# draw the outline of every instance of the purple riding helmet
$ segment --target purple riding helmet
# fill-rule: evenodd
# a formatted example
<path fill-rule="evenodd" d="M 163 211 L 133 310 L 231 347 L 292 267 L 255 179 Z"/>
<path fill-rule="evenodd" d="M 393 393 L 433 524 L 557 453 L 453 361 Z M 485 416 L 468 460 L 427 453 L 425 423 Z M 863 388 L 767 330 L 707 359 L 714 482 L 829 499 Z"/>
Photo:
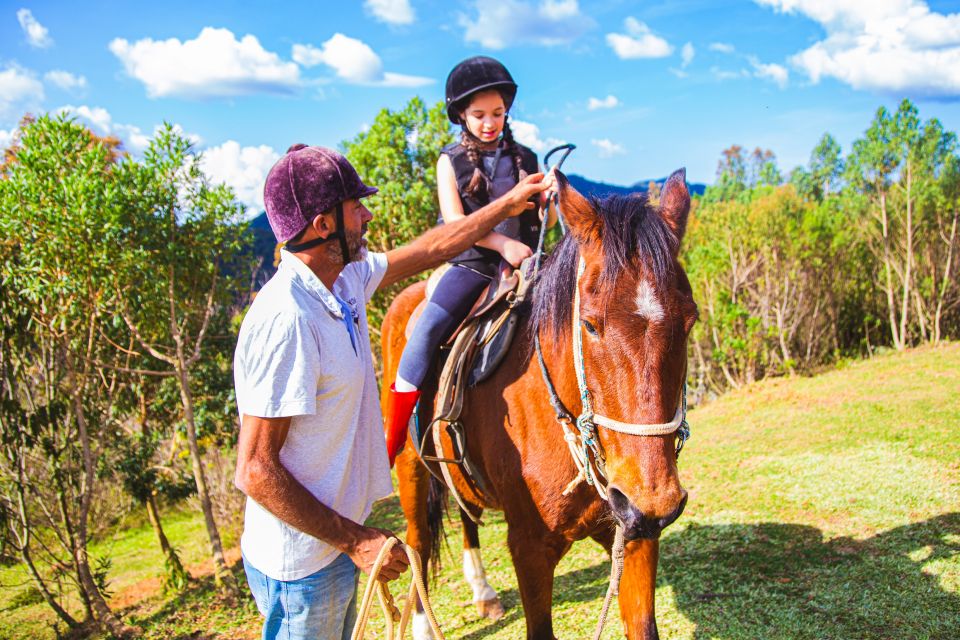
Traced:
<path fill-rule="evenodd" d="M 324 147 L 295 144 L 290 147 L 285 154 L 272 168 L 268 174 L 264 188 L 264 200 L 268 220 L 278 242 L 286 242 L 288 250 L 301 251 L 334 239 L 339 239 L 345 265 L 350 259 L 344 228 L 342 203 L 346 200 L 363 198 L 377 193 L 379 189 L 365 185 L 355 169 L 345 157 L 336 151 Z M 293 245 L 289 241 L 299 235 L 320 214 L 336 207 L 336 220 L 337 230 L 327 237 Z"/>

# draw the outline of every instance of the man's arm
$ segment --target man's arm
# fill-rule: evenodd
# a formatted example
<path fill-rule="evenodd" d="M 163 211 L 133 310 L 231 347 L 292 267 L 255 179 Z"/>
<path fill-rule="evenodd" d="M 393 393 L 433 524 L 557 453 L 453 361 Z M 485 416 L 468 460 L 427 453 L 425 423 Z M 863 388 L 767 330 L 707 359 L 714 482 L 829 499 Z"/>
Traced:
<path fill-rule="evenodd" d="M 369 574 L 382 546 L 390 534 L 381 530 L 363 526 L 344 517 L 319 501 L 289 473 L 279 460 L 279 453 L 289 430 L 291 418 L 264 418 L 244 415 L 241 422 L 235 483 L 241 491 L 280 519 L 292 526 L 329 544 L 341 552 L 346 553 L 361 570 Z M 380 575 L 383 580 L 393 580 L 406 569 L 408 561 L 400 546 L 391 549 L 391 554 L 382 566 Z"/>
<path fill-rule="evenodd" d="M 530 198 L 548 189 L 553 182 L 544 179 L 544 175 L 539 173 L 526 177 L 505 195 L 462 219 L 433 228 L 408 244 L 387 252 L 388 267 L 379 287 L 382 288 L 436 266 L 463 252 L 491 231 L 499 222 L 508 217 L 517 215 L 533 205 L 529 202 Z"/>

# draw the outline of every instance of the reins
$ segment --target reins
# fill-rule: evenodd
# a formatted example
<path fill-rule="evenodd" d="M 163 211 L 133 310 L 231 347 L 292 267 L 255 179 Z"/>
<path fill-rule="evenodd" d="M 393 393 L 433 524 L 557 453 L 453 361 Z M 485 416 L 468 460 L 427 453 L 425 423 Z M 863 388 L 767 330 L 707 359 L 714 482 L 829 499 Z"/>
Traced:
<path fill-rule="evenodd" d="M 582 481 L 593 486 L 602 500 L 607 501 L 605 455 L 598 437 L 598 426 L 629 435 L 642 436 L 655 436 L 677 434 L 675 453 L 679 455 L 690 433 L 687 421 L 686 383 L 683 384 L 681 398 L 673 419 L 666 423 L 648 424 L 622 422 L 594 412 L 589 389 L 586 382 L 580 316 L 580 301 L 579 284 L 585 268 L 585 261 L 580 254 L 574 291 L 572 333 L 574 366 L 582 407 L 580 414 L 575 420 L 560 398 L 553 383 L 544 359 L 538 329 L 535 333 L 534 340 L 538 362 L 556 420 L 562 427 L 565 441 L 579 473 L 561 493 L 568 496 Z M 618 521 L 611 551 L 611 571 L 609 583 L 593 638 L 599 640 L 603 631 L 613 597 L 618 594 L 624 561 L 625 545 L 623 526 Z M 548 204 L 542 209 L 544 217 L 534 261 L 533 278 L 538 277 L 543 255 Z M 549 172 L 549 157 L 556 151 L 567 149 L 556 166 L 557 170 L 575 146 L 568 144 L 551 150 L 544 158 L 545 169 Z M 555 194 L 553 200 L 562 229 L 566 233 L 559 206 L 559 197 Z M 571 429 L 571 425 L 576 425 L 576 433 Z"/>
<path fill-rule="evenodd" d="M 369 619 L 374 592 L 378 595 L 380 603 L 386 622 L 387 640 L 403 639 L 418 594 L 435 640 L 444 640 L 444 636 L 440 628 L 428 598 L 426 586 L 423 577 L 422 561 L 415 549 L 403 543 L 397 537 L 389 537 L 381 548 L 371 570 L 361 603 L 357 613 L 357 617 L 350 640 L 362 640 Z M 399 610 L 387 585 L 377 579 L 389 552 L 397 544 L 402 545 L 410 563 L 412 578 L 402 614 Z M 399 622 L 399 635 L 394 636 L 395 626 Z"/>

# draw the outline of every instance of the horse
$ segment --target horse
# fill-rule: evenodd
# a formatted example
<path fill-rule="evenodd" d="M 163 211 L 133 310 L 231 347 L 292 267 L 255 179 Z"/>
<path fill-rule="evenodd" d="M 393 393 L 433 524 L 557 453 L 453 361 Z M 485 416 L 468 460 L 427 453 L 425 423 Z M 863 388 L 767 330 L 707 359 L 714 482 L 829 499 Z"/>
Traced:
<path fill-rule="evenodd" d="M 559 205 L 567 231 L 539 272 L 530 296 L 523 302 L 520 323 L 509 354 L 490 378 L 466 391 L 462 414 L 467 452 L 482 477 L 483 494 L 451 464 L 453 482 L 475 518 L 486 509 L 501 509 L 508 526 L 507 540 L 517 577 L 529 640 L 554 638 L 551 615 L 554 570 L 573 542 L 590 537 L 611 552 L 616 524 L 622 527 L 625 545 L 618 601 L 626 636 L 632 640 L 658 638 L 654 603 L 660 532 L 680 516 L 688 497 L 679 480 L 675 434 L 633 436 L 601 426 L 596 431 L 605 461 L 605 499 L 587 482 L 577 482 L 578 470 L 563 440 L 564 433 L 549 402 L 548 378 L 559 400 L 575 414 L 584 406 L 575 368 L 573 332 L 581 332 L 584 377 L 593 411 L 626 423 L 666 423 L 679 414 L 684 398 L 688 336 L 698 315 L 688 278 L 677 258 L 691 206 L 683 169 L 666 180 L 657 206 L 644 194 L 588 199 L 576 191 L 562 173 L 557 173 Z M 407 522 L 406 541 L 425 558 L 438 559 L 442 511 L 438 505 L 446 500 L 409 440 L 397 461 L 400 502 Z M 404 290 L 393 302 L 384 318 L 381 335 L 385 379 L 394 378 L 403 347 L 406 322 L 425 293 L 422 281 Z M 480 611 L 492 618 L 502 614 L 502 606 L 484 577 L 476 525 L 464 517 L 465 573 Z M 418 412 L 419 424 L 428 425 L 432 412 L 431 389 L 425 387 Z M 533 344 L 539 338 L 545 371 L 541 371 Z"/>

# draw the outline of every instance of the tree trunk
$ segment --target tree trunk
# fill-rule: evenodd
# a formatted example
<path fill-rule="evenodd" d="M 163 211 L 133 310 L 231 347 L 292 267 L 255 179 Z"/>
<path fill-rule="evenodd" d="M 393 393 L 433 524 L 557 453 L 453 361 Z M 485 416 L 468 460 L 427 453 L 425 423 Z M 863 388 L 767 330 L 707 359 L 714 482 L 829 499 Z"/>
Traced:
<path fill-rule="evenodd" d="M 886 193 L 880 192 L 880 202 L 882 233 L 882 257 L 885 274 L 885 290 L 888 306 L 888 316 L 893 344 L 898 351 L 902 351 L 905 347 L 905 343 L 897 321 L 892 272 L 892 262 L 893 258 L 890 253 L 890 233 L 886 202 Z"/>
<path fill-rule="evenodd" d="M 939 344 L 941 337 L 941 321 L 945 296 L 947 289 L 951 282 L 951 277 L 954 241 L 956 237 L 957 230 L 958 214 L 954 212 L 949 238 L 947 242 L 948 247 L 943 276 L 937 302 L 933 324 L 934 338 L 934 344 Z"/>
<path fill-rule="evenodd" d="M 165 563 L 167 574 L 167 585 L 174 590 L 179 591 L 186 586 L 190 576 L 185 570 L 175 550 L 170 544 L 163 530 L 156 499 L 154 495 L 150 495 L 144 503 L 150 524 L 153 528 L 165 558 Z"/>
<path fill-rule="evenodd" d="M 912 168 L 909 161 L 907 165 L 906 210 L 906 254 L 902 292 L 900 326 L 900 334 L 901 340 L 905 347 L 908 326 L 909 306 L 912 280 L 913 252 L 913 212 L 912 189 Z"/>
<path fill-rule="evenodd" d="M 32 532 L 32 527 L 27 512 L 25 492 L 25 483 L 26 473 L 24 460 L 25 456 L 21 450 L 19 457 L 17 490 L 19 518 L 23 529 L 23 536 L 18 535 L 21 558 L 28 569 L 32 579 L 45 601 L 57 615 L 71 629 L 79 626 L 77 621 L 59 604 L 47 588 L 34 563 L 30 551 L 30 540 Z"/>
<path fill-rule="evenodd" d="M 214 567 L 215 581 L 218 587 L 229 597 L 239 597 L 239 591 L 233 576 L 226 564 L 221 540 L 214 516 L 212 503 L 206 481 L 198 444 L 192 396 L 190 391 L 188 375 L 182 364 L 182 358 L 177 368 L 177 375 L 187 429 L 188 443 L 192 461 L 192 468 L 210 543 Z"/>
<path fill-rule="evenodd" d="M 90 568 L 87 552 L 87 538 L 86 523 L 91 504 L 94 479 L 94 463 L 87 423 L 78 390 L 73 395 L 74 409 L 80 437 L 84 468 L 84 477 L 80 513 L 77 524 L 77 536 L 74 557 L 82 587 L 90 601 L 95 617 L 102 628 L 117 637 L 123 639 L 138 637 L 137 629 L 124 624 L 110 609 L 95 582 Z"/>

